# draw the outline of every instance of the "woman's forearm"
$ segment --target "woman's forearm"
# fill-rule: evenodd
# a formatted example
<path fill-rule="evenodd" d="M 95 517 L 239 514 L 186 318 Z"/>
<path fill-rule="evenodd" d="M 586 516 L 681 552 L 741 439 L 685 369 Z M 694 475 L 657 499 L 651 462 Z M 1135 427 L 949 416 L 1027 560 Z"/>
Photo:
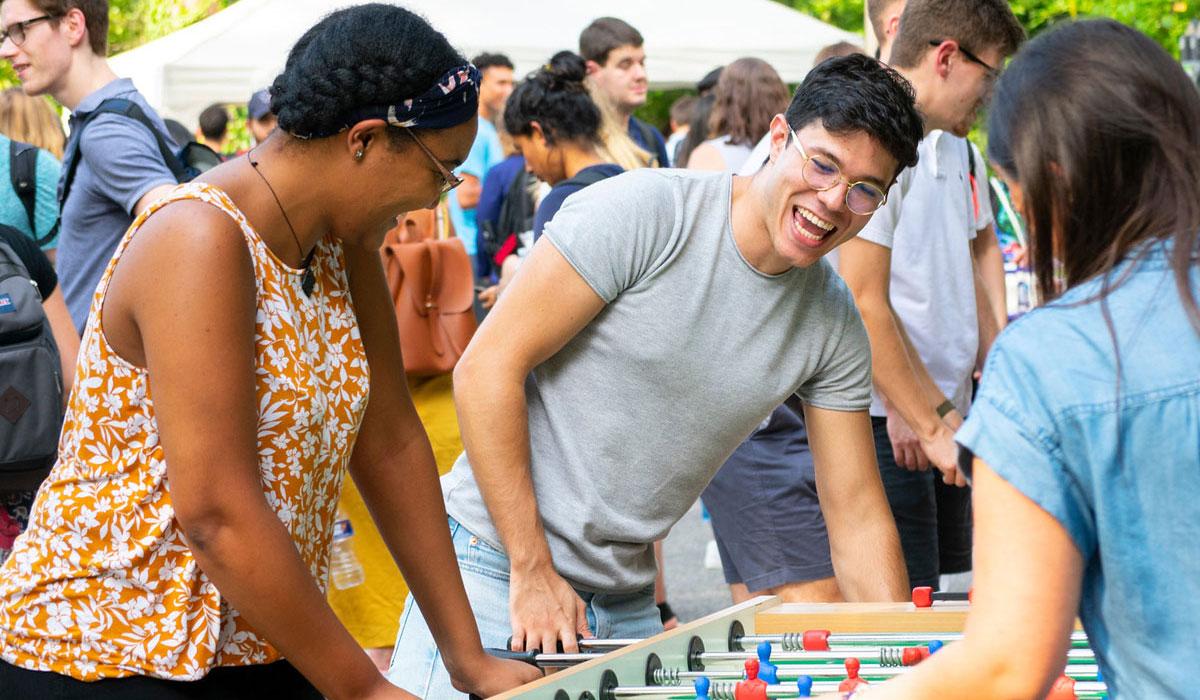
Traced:
<path fill-rule="evenodd" d="M 430 444 L 414 412 L 397 427 L 398 439 L 388 444 L 401 446 L 395 451 L 362 451 L 357 447 L 351 466 L 351 473 L 385 543 L 401 570 L 442 653 L 447 669 L 453 677 L 465 680 L 482 651 L 477 626 L 463 586 L 449 531 L 436 465 Z M 407 421 L 417 421 L 415 427 Z"/>
<path fill-rule="evenodd" d="M 199 566 L 242 617 L 324 694 L 332 700 L 360 697 L 375 685 L 386 682 L 367 656 L 337 619 L 300 555 L 288 531 L 264 501 L 260 507 L 243 508 L 234 516 L 205 518 L 184 526 L 184 531 Z"/>

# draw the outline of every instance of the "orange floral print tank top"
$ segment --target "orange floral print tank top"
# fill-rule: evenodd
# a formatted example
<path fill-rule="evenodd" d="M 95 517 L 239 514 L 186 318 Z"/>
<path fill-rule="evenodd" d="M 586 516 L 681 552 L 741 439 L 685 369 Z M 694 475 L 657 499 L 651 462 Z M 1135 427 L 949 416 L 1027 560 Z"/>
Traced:
<path fill-rule="evenodd" d="M 102 301 L 117 260 L 148 217 L 173 200 L 201 200 L 225 212 L 238 223 L 251 254 L 256 281 L 256 394 L 258 401 L 257 450 L 265 498 L 292 535 L 298 551 L 321 586 L 326 586 L 332 529 L 341 482 L 368 399 L 368 367 L 348 287 L 341 247 L 333 238 L 320 242 L 313 263 L 317 284 L 311 299 L 301 289 L 301 274 L 275 257 L 224 192 L 201 182 L 181 186 L 139 215 L 123 238 L 98 287 L 82 341 L 74 389 L 69 401 L 56 464 L 37 495 L 28 526 L 0 571 L 0 657 L 16 666 L 67 675 L 82 680 L 139 675 L 179 680 L 197 680 L 214 667 L 264 664 L 281 656 L 239 617 L 197 564 L 175 519 L 147 373 L 118 356 L 106 342 L 101 324 Z"/>

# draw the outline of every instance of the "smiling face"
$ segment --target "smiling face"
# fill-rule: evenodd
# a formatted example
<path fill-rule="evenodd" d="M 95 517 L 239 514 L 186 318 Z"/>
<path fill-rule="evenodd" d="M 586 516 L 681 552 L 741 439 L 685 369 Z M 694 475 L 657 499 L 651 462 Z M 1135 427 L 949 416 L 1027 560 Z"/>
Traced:
<path fill-rule="evenodd" d="M 78 10 L 74 10 L 65 17 L 35 22 L 26 26 L 24 40 L 19 47 L 10 36 L 0 47 L 0 56 L 10 63 L 20 80 L 23 91 L 28 95 L 55 94 L 64 80 L 71 65 L 72 55 L 72 34 L 78 34 L 82 28 L 83 16 Z M 47 14 L 30 0 L 5 0 L 0 6 L 0 27 L 10 30 L 18 23 L 40 17 Z"/>
<path fill-rule="evenodd" d="M 452 128 L 437 130 L 415 130 L 406 135 L 378 120 L 362 122 L 337 141 L 333 153 L 337 163 L 327 171 L 330 184 L 353 193 L 354 205 L 352 212 L 337 216 L 335 233 L 343 239 L 377 247 L 400 213 L 435 207 L 440 200 L 445 179 L 442 170 L 451 171 L 465 160 L 474 141 L 478 120 L 471 119 Z M 353 155 L 361 147 L 365 156 L 359 161 Z M 362 149 L 363 137 L 368 142 Z"/>
<path fill-rule="evenodd" d="M 617 108 L 624 112 L 630 112 L 646 103 L 648 82 L 645 66 L 645 51 L 641 46 L 624 45 L 611 50 L 604 65 L 600 65 L 593 61 L 587 63 L 589 77 Z"/>
<path fill-rule="evenodd" d="M 769 267 L 777 269 L 808 266 L 859 232 L 870 218 L 870 214 L 854 214 L 845 203 L 850 183 L 867 182 L 886 192 L 893 181 L 898 167 L 897 161 L 876 139 L 864 132 L 834 133 L 827 131 L 819 121 L 810 123 L 795 133 L 808 157 L 819 156 L 837 165 L 843 177 L 830 189 L 818 192 L 805 178 L 806 159 L 790 138 L 787 122 L 782 116 L 776 116 L 771 125 L 771 164 L 764 174 L 767 178 L 761 203 L 771 244 Z"/>

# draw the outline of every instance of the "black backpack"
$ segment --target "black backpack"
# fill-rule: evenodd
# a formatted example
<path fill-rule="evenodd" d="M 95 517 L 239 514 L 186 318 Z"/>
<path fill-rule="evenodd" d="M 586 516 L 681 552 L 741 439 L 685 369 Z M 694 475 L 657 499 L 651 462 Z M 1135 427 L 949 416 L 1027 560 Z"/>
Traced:
<path fill-rule="evenodd" d="M 53 238 L 54 230 L 42 238 L 37 237 L 37 231 L 35 217 L 37 179 L 36 174 L 36 164 L 39 149 L 31 144 L 10 140 L 9 156 L 10 174 L 10 182 L 26 213 L 30 230 L 38 247 L 40 247 Z"/>
<path fill-rule="evenodd" d="M 513 179 L 505 195 L 495 226 L 489 221 L 484 222 L 479 231 L 480 243 L 490 265 L 495 265 L 495 255 L 506 246 L 511 238 L 521 233 L 532 230 L 535 211 L 531 189 L 536 185 L 536 180 L 523 167 Z"/>
<path fill-rule="evenodd" d="M 59 353 L 42 306 L 42 299 L 24 263 L 7 243 L 0 239 L 0 491 L 23 491 L 36 489 L 54 464 L 63 420 L 63 384 Z M 7 226 L 17 237 L 26 235 Z"/>
<path fill-rule="evenodd" d="M 59 193 L 60 210 L 67 200 L 80 160 L 78 151 L 83 129 L 98 115 L 106 113 L 119 114 L 135 120 L 147 128 L 155 138 L 164 162 L 178 183 L 189 182 L 200 174 L 220 164 L 224 160 L 208 146 L 191 141 L 174 151 L 164 136 L 137 103 L 123 98 L 111 98 L 102 101 L 95 110 L 80 114 L 80 122 L 74 127 L 81 132 L 73 150 L 66 155 L 66 175 Z M 59 224 L 55 224 L 53 233 L 57 231 Z"/>

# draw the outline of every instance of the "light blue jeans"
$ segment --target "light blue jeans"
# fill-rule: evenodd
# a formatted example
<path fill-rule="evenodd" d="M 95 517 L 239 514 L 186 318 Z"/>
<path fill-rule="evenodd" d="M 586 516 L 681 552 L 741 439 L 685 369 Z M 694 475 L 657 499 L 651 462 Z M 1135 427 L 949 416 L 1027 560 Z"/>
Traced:
<path fill-rule="evenodd" d="M 474 612 L 484 648 L 505 648 L 511 633 L 509 614 L 509 562 L 506 555 L 477 538 L 451 517 L 449 523 L 454 547 L 470 605 Z M 432 635 L 411 593 L 407 598 L 401 618 L 398 636 L 387 677 L 392 683 L 428 700 L 459 699 L 465 697 L 453 688 Z M 635 593 L 613 594 L 578 592 L 585 603 L 589 627 L 597 638 L 643 638 L 662 632 L 660 616 L 654 601 L 654 589 L 651 585 Z"/>

